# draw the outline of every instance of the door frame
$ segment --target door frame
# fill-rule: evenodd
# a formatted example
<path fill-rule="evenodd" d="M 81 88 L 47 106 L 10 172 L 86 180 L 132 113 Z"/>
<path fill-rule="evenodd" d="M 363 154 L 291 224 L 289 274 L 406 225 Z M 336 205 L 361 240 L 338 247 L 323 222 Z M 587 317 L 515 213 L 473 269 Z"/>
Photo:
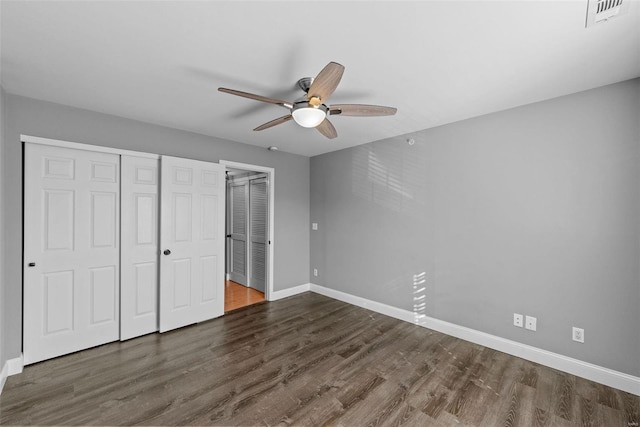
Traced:
<path fill-rule="evenodd" d="M 269 184 L 268 188 L 269 198 L 269 214 L 268 237 L 269 245 L 268 243 L 267 282 L 265 288 L 265 299 L 270 301 L 274 292 L 273 288 L 274 278 L 274 230 L 275 192 L 275 168 L 219 159 L 219 164 L 228 168 L 246 170 L 256 172 L 265 173 Z M 225 266 L 227 261 L 225 258 Z"/>

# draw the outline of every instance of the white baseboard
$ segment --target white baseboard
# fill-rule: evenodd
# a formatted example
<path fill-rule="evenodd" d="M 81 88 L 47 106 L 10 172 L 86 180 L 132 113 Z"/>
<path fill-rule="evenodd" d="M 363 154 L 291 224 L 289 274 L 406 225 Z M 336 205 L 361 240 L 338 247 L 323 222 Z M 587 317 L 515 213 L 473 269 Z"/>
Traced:
<path fill-rule="evenodd" d="M 19 357 L 7 360 L 8 372 L 8 376 L 16 375 L 17 374 L 22 373 L 24 366 L 24 358 L 22 352 Z"/>
<path fill-rule="evenodd" d="M 24 364 L 23 363 L 23 356 L 22 354 L 17 358 L 11 359 L 6 361 L 0 372 L 0 394 L 1 394 L 7 378 L 9 376 L 21 373 L 23 369 Z"/>
<path fill-rule="evenodd" d="M 8 365 L 5 361 L 5 363 L 0 372 L 0 394 L 1 394 L 5 383 L 8 376 Z"/>
<path fill-rule="evenodd" d="M 640 396 L 640 378 L 559 354 L 534 347 L 458 325 L 423 315 L 417 315 L 413 312 L 366 299 L 314 284 L 310 284 L 310 291 L 398 319 L 424 327 L 518 357 L 590 380 Z"/>
<path fill-rule="evenodd" d="M 269 296 L 269 301 L 274 301 L 296 295 L 305 292 L 310 291 L 311 283 L 305 284 L 277 291 L 273 291 Z"/>

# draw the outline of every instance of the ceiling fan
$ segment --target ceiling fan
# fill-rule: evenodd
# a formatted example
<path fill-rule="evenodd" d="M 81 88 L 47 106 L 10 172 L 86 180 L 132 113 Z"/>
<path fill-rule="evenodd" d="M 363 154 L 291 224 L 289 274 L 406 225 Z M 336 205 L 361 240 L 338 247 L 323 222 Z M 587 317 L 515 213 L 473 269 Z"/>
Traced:
<path fill-rule="evenodd" d="M 345 67 L 335 62 L 329 62 L 315 78 L 302 78 L 296 83 L 306 94 L 302 97 L 292 102 L 276 99 L 241 91 L 220 87 L 219 91 L 255 100 L 278 105 L 288 109 L 291 113 L 255 127 L 254 131 L 260 131 L 293 120 L 302 127 L 315 128 L 326 137 L 332 139 L 337 137 L 337 131 L 328 119 L 328 115 L 359 116 L 381 116 L 394 115 L 398 109 L 392 107 L 358 104 L 342 104 L 326 105 L 329 96 L 334 92 L 342 77 Z"/>

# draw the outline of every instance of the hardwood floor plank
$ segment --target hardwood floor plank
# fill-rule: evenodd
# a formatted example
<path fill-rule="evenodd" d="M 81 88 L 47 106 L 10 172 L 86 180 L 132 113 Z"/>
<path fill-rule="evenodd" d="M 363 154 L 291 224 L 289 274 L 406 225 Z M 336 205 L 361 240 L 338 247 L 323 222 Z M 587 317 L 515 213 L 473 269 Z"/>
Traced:
<path fill-rule="evenodd" d="M 534 411 L 533 422 L 532 426 L 539 427 L 545 427 L 550 425 L 550 420 L 549 413 L 546 411 L 536 407 Z"/>
<path fill-rule="evenodd" d="M 225 313 L 244 307 L 265 301 L 265 297 L 264 293 L 252 288 L 244 286 L 235 282 L 226 279 L 225 284 L 225 294 L 224 309 Z"/>
<path fill-rule="evenodd" d="M 481 373 L 480 371 L 479 379 L 487 388 L 499 394 L 501 391 L 508 392 L 510 388 L 508 385 L 504 391 L 505 379 L 505 375 L 513 368 L 514 360 L 504 353 L 489 349 L 485 350 L 492 356 L 489 363 Z"/>
<path fill-rule="evenodd" d="M 462 388 L 451 400 L 446 410 L 464 423 L 471 425 L 479 425 L 485 417 L 487 411 L 498 398 L 492 391 L 477 385 L 473 381 L 468 381 Z"/>
<path fill-rule="evenodd" d="M 618 396 L 615 390 L 600 384 L 597 388 L 598 392 L 597 397 L 597 403 L 608 407 L 614 409 L 620 409 L 620 404 Z"/>
<path fill-rule="evenodd" d="M 389 419 L 394 417 L 401 408 L 407 397 L 407 390 L 400 386 L 391 382 L 383 382 L 379 386 L 372 389 L 367 398 L 363 399 L 358 399 L 355 404 L 345 409 L 344 414 L 338 418 L 338 425 L 353 426 L 360 425 L 375 426 L 386 425 L 389 421 Z"/>
<path fill-rule="evenodd" d="M 628 426 L 632 427 L 636 427 L 640 426 L 640 398 L 629 393 L 618 391 L 624 406 L 624 410 L 626 421 Z"/>
<path fill-rule="evenodd" d="M 450 389 L 449 391 L 445 386 L 438 385 L 435 391 L 429 394 L 428 400 L 422 409 L 422 412 L 434 419 L 438 419 L 441 413 L 445 412 L 445 408 L 448 406 Z"/>
<path fill-rule="evenodd" d="M 554 393 L 556 397 L 555 415 L 556 415 L 566 420 L 571 421 L 574 419 L 573 414 L 573 407 L 575 400 L 574 383 L 575 379 L 569 375 L 562 375 L 560 380 L 557 385 Z"/>
<path fill-rule="evenodd" d="M 629 427 L 625 419 L 625 416 L 619 411 L 606 405 L 598 404 L 598 421 L 597 425 L 601 426 L 612 427 L 618 426 Z"/>
<path fill-rule="evenodd" d="M 596 409 L 597 405 L 595 401 L 592 401 L 578 395 L 577 398 L 577 405 L 575 405 L 575 410 L 573 419 L 576 419 L 579 425 L 586 427 L 592 427 L 597 425 L 596 414 Z"/>
<path fill-rule="evenodd" d="M 509 391 L 501 394 L 500 398 L 496 400 L 496 404 L 493 410 L 487 412 L 487 414 L 479 425 L 484 426 L 500 426 L 511 427 L 523 425 L 534 425 L 536 417 L 535 408 L 533 407 L 534 391 L 531 387 L 525 386 L 514 380 L 511 384 Z"/>
<path fill-rule="evenodd" d="M 445 425 L 428 416 L 423 412 L 405 403 L 389 419 L 387 425 L 392 426 L 411 426 L 444 427 Z"/>
<path fill-rule="evenodd" d="M 557 371 L 538 365 L 537 368 L 538 375 L 536 385 L 536 391 L 534 399 L 534 403 L 535 407 L 540 409 L 545 414 L 552 413 L 554 408 L 553 394 L 556 382 L 558 381 L 559 374 Z M 547 415 L 547 420 L 551 419 Z"/>
<path fill-rule="evenodd" d="M 112 343 L 26 367 L 22 374 L 9 377 L 0 399 L 0 425 L 205 425 L 358 426 L 362 425 L 447 426 L 619 426 L 627 427 L 638 420 L 640 397 L 623 392 L 458 339 L 312 293 L 238 309 L 221 318 L 162 334 L 151 334 L 124 342 Z"/>
<path fill-rule="evenodd" d="M 576 376 L 575 381 L 575 391 L 577 395 L 583 398 L 597 403 L 598 399 L 598 388 L 595 383 L 585 379 Z"/>
<path fill-rule="evenodd" d="M 519 381 L 522 384 L 531 387 L 535 389 L 537 386 L 538 375 L 538 371 L 536 366 L 530 366 L 526 367 L 522 376 Z"/>

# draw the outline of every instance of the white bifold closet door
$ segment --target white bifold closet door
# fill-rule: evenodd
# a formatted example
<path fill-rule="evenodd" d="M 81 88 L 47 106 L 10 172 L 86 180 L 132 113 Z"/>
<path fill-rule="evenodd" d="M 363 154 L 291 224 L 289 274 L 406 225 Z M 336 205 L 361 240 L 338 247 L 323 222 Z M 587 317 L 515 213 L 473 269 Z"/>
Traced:
<path fill-rule="evenodd" d="M 225 223 L 224 219 L 225 199 L 225 167 L 218 164 L 165 156 L 161 157 L 161 202 L 160 309 L 160 330 L 161 332 L 224 315 L 224 257 Z"/>
<path fill-rule="evenodd" d="M 250 207 L 249 235 L 250 245 L 250 275 L 249 286 L 258 290 L 264 293 L 265 289 L 267 273 L 268 221 L 268 182 L 266 178 L 258 178 L 250 181 L 249 199 Z"/>
<path fill-rule="evenodd" d="M 119 155 L 31 144 L 25 144 L 24 253 L 24 363 L 28 364 L 117 340 L 119 335 Z"/>
<path fill-rule="evenodd" d="M 248 244 L 247 232 L 248 226 L 249 194 L 249 190 L 248 181 L 238 183 L 233 181 L 229 185 L 229 230 L 230 234 L 229 263 L 229 274 L 230 280 L 248 287 L 248 270 L 247 266 Z"/>
<path fill-rule="evenodd" d="M 157 331 L 158 325 L 158 237 L 159 221 L 158 210 L 159 174 L 159 159 L 154 159 L 123 155 L 121 159 L 121 206 L 121 298 L 120 339 L 124 340 Z"/>

